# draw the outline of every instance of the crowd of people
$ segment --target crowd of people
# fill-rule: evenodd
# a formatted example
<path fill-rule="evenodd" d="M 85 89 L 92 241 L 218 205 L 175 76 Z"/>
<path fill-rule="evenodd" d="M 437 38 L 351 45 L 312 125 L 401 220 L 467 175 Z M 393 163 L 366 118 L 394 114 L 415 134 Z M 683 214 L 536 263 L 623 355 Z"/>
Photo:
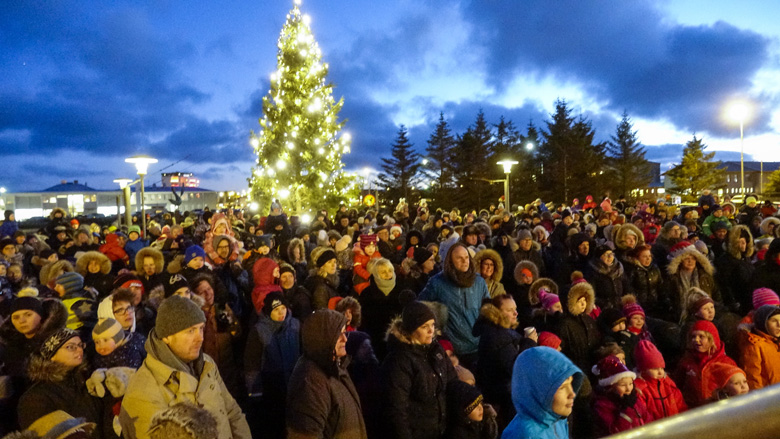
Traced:
<path fill-rule="evenodd" d="M 275 201 L 265 217 L 236 210 L 165 213 L 149 217 L 146 237 L 136 216 L 131 225 L 82 224 L 57 207 L 41 230 L 20 230 L 13 211 L 6 211 L 0 230 L 0 432 L 8 437 L 183 438 L 448 438 L 603 437 L 780 382 L 780 219 L 773 205 L 751 194 L 740 207 L 705 191 L 694 206 L 669 206 L 664 198 L 653 202 L 574 200 L 570 205 L 536 202 L 507 210 L 501 204 L 479 211 L 442 210 L 402 202 L 386 209 L 340 207 L 336 212 L 320 211 L 305 225 Z"/>

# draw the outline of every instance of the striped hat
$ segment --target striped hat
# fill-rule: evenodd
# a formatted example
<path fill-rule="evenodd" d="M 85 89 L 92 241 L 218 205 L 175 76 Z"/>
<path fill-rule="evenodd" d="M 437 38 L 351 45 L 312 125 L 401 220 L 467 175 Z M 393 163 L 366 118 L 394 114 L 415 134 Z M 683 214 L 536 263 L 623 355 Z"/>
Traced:
<path fill-rule="evenodd" d="M 759 288 L 753 291 L 752 298 L 753 309 L 755 310 L 759 308 L 764 305 L 773 305 L 780 306 L 780 299 L 776 293 L 772 289 L 766 288 Z"/>
<path fill-rule="evenodd" d="M 93 340 L 104 339 L 113 339 L 118 345 L 125 339 L 125 333 L 120 323 L 112 318 L 104 318 L 99 320 L 95 327 L 93 329 L 92 334 Z"/>

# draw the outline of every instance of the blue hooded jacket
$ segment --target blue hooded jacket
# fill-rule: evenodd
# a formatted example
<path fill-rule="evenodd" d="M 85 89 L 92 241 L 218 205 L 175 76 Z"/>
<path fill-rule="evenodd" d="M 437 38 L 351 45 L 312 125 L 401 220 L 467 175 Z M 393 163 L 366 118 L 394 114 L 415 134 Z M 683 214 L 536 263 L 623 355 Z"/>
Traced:
<path fill-rule="evenodd" d="M 578 392 L 582 384 L 584 376 L 581 370 L 562 354 L 548 347 L 536 347 L 526 350 L 519 355 L 514 364 L 511 386 L 512 390 L 512 398 L 517 414 L 504 431 L 501 439 L 549 438 L 564 439 L 569 438 L 567 419 L 552 411 L 553 398 L 561 384 L 571 376 L 575 376 L 572 382 L 574 391 Z"/>

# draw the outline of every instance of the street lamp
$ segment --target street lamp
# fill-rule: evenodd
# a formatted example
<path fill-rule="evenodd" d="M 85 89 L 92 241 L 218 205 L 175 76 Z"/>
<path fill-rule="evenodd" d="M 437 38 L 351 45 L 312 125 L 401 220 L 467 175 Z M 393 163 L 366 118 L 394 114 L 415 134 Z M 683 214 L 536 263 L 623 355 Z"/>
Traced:
<path fill-rule="evenodd" d="M 125 209 L 125 222 L 128 227 L 131 225 L 130 198 L 130 186 L 135 182 L 131 179 L 125 178 L 120 178 L 113 180 L 113 182 L 119 184 L 121 191 L 122 189 L 123 202 Z M 121 225 L 121 213 L 118 211 L 117 213 L 120 225 Z"/>
<path fill-rule="evenodd" d="M 149 164 L 158 163 L 158 160 L 148 156 L 140 155 L 124 159 L 126 163 L 130 163 L 135 165 L 138 174 L 140 178 L 140 191 L 141 205 L 143 238 L 147 239 L 146 221 L 145 214 L 145 207 L 144 178 L 147 173 Z"/>
<path fill-rule="evenodd" d="M 732 121 L 738 122 L 740 127 L 740 147 L 741 149 L 740 154 L 741 174 L 740 178 L 741 188 L 741 193 L 745 196 L 744 177 L 744 123 L 751 116 L 752 110 L 751 106 L 747 101 L 741 100 L 730 102 L 727 109 L 727 116 Z"/>
<path fill-rule="evenodd" d="M 512 166 L 517 164 L 520 162 L 513 160 L 503 160 L 496 163 L 502 166 L 506 175 L 504 182 L 505 209 L 510 212 L 511 208 L 509 194 L 509 178 L 511 171 Z"/>

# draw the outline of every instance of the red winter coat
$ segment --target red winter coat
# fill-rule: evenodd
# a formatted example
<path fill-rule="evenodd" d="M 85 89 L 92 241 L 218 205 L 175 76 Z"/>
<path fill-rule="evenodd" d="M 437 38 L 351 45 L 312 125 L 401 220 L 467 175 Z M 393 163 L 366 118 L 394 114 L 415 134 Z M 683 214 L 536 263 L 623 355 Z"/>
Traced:
<path fill-rule="evenodd" d="M 273 274 L 275 269 L 279 268 L 278 264 L 273 259 L 264 257 L 257 260 L 253 266 L 253 277 L 254 287 L 252 293 L 252 301 L 258 316 L 261 312 L 263 307 L 263 303 L 266 295 L 271 292 L 282 292 L 281 287 L 276 283 L 276 279 Z"/>
<path fill-rule="evenodd" d="M 108 257 L 111 262 L 122 260 L 126 263 L 129 259 L 129 257 L 124 249 L 120 246 L 119 241 L 119 237 L 115 234 L 108 234 L 106 237 L 106 243 L 99 247 L 99 251 Z"/>
<path fill-rule="evenodd" d="M 638 397 L 643 400 L 650 414 L 654 420 L 660 419 L 678 414 L 687 410 L 682 394 L 672 379 L 667 376 L 660 380 L 644 378 L 638 378 L 633 382 L 638 393 Z"/>
<path fill-rule="evenodd" d="M 683 357 L 679 363 L 674 377 L 674 381 L 680 384 L 680 388 L 683 394 L 686 404 L 690 407 L 696 407 L 702 405 L 712 395 L 704 395 L 703 389 L 714 387 L 711 385 L 703 385 L 702 376 L 705 369 L 716 363 L 724 363 L 736 366 L 735 362 L 725 354 L 723 344 L 716 340 L 720 347 L 714 354 L 705 356 L 687 350 Z M 716 384 L 714 388 L 719 388 Z"/>
<path fill-rule="evenodd" d="M 649 412 L 639 389 L 635 388 L 637 395 L 637 400 L 633 407 L 621 408 L 618 405 L 618 398 L 614 393 L 610 392 L 597 391 L 593 401 L 593 406 L 595 413 L 595 430 L 598 437 L 606 436 L 635 428 L 641 426 L 654 420 Z"/>
<path fill-rule="evenodd" d="M 378 250 L 373 253 L 370 257 L 364 253 L 358 244 L 356 244 L 353 249 L 354 253 L 353 274 L 353 280 L 354 288 L 358 295 L 360 295 L 364 289 L 368 287 L 370 283 L 369 280 L 371 275 L 367 269 L 368 262 L 372 259 L 377 259 L 382 257 Z"/>

